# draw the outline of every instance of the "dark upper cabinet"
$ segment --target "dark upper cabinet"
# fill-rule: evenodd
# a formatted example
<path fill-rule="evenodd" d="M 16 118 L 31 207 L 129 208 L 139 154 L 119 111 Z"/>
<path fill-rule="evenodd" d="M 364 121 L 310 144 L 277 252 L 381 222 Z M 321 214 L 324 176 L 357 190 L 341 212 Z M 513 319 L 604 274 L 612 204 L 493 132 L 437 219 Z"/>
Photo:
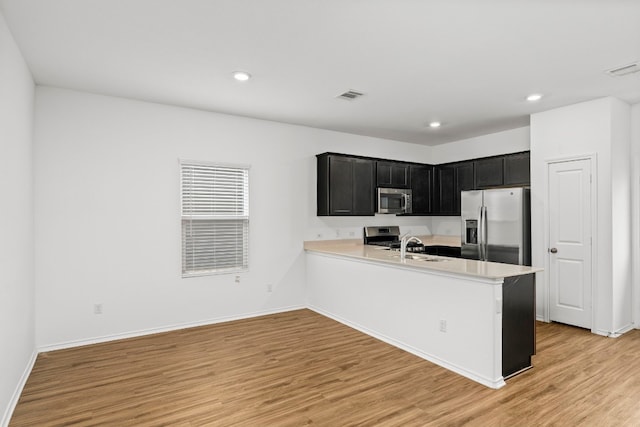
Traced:
<path fill-rule="evenodd" d="M 462 191 L 504 186 L 524 186 L 530 184 L 530 152 L 522 152 L 500 156 L 496 156 L 434 166 L 423 164 L 401 162 L 331 153 L 317 154 L 318 166 L 318 180 L 317 184 L 318 216 L 335 215 L 375 215 L 376 187 L 407 188 L 412 189 L 413 201 L 413 215 L 460 215 Z"/>
<path fill-rule="evenodd" d="M 377 176 L 376 184 L 378 187 L 401 188 L 410 188 L 410 178 L 409 165 L 405 163 L 382 161 L 376 161 L 376 178 Z"/>
<path fill-rule="evenodd" d="M 480 189 L 491 187 L 502 186 L 504 182 L 503 172 L 504 174 L 504 159 L 501 155 L 500 157 L 495 157 L 480 159 L 475 161 L 475 188 Z"/>
<path fill-rule="evenodd" d="M 410 165 L 409 167 L 411 188 L 412 192 L 412 215 L 427 215 L 432 213 L 432 200 L 431 193 L 433 178 L 433 167 L 428 165 Z"/>
<path fill-rule="evenodd" d="M 454 166 L 455 172 L 455 181 L 456 185 L 455 190 L 455 209 L 456 215 L 459 215 L 461 211 L 461 192 L 475 189 L 474 176 L 474 161 L 460 162 Z"/>
<path fill-rule="evenodd" d="M 433 198 L 433 213 L 443 215 L 456 215 L 456 196 L 455 198 L 456 185 L 455 181 L 456 171 L 454 167 L 447 165 L 442 166 L 435 166 Z"/>
<path fill-rule="evenodd" d="M 461 191 L 471 190 L 476 189 L 474 179 L 475 161 L 471 160 L 469 161 L 436 166 L 435 169 L 433 213 L 440 215 L 450 215 L 455 216 L 460 215 L 461 207 Z"/>
<path fill-rule="evenodd" d="M 504 185 L 530 185 L 530 155 L 529 151 L 524 153 L 517 153 L 504 156 Z"/>
<path fill-rule="evenodd" d="M 317 156 L 317 216 L 337 215 L 375 215 L 375 200 L 374 196 L 375 190 L 375 161 L 367 159 L 327 153 Z"/>
<path fill-rule="evenodd" d="M 475 188 L 479 189 L 502 186 L 530 185 L 530 152 L 523 152 L 480 159 L 475 160 Z"/>
<path fill-rule="evenodd" d="M 375 165 L 373 160 L 355 159 L 353 161 L 353 215 L 375 215 L 375 185 L 374 176 Z"/>

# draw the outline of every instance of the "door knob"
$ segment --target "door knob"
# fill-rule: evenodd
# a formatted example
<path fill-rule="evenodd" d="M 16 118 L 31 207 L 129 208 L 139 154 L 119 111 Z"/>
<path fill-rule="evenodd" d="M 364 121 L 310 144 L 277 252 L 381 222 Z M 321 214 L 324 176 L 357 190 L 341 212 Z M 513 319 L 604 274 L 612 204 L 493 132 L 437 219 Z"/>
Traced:
<path fill-rule="evenodd" d="M 558 252 L 557 248 L 551 248 L 550 247 L 549 252 L 554 254 Z"/>

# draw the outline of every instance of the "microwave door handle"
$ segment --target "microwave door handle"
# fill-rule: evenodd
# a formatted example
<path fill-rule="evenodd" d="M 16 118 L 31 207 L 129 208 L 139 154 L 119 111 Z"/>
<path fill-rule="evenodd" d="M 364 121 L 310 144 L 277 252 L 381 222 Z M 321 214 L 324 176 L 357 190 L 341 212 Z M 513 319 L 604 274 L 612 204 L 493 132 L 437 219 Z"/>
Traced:
<path fill-rule="evenodd" d="M 402 197 L 403 203 L 401 208 L 403 212 L 407 212 L 406 211 L 408 204 L 408 195 L 404 193 L 403 192 Z"/>

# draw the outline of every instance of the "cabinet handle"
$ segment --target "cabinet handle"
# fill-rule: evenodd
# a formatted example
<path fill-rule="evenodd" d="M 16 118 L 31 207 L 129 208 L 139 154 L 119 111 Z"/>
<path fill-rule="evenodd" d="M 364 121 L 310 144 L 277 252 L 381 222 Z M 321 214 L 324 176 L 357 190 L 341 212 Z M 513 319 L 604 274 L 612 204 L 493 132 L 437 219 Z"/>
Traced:
<path fill-rule="evenodd" d="M 346 209 L 335 209 L 334 212 L 341 213 L 347 213 L 351 212 L 350 210 Z"/>
<path fill-rule="evenodd" d="M 550 248 L 549 251 L 550 253 L 554 254 L 558 252 L 557 248 Z"/>

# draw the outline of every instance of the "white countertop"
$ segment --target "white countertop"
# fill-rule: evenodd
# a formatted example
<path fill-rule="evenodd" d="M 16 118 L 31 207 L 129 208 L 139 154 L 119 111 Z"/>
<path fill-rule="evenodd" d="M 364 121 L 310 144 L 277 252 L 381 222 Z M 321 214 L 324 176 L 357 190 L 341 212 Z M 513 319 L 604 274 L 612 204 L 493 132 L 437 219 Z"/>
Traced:
<path fill-rule="evenodd" d="M 430 271 L 465 275 L 490 279 L 497 279 L 528 274 L 542 271 L 542 268 L 472 260 L 428 255 L 423 255 L 418 259 L 409 259 L 401 260 L 398 251 L 390 251 L 377 246 L 365 245 L 358 239 L 344 239 L 340 240 L 304 241 L 304 247 L 305 251 L 376 262 L 392 266 L 405 267 Z M 419 236 L 426 245 L 432 245 L 455 246 L 454 242 L 446 236 Z M 434 261 L 425 261 L 424 258 L 431 259 Z"/>

